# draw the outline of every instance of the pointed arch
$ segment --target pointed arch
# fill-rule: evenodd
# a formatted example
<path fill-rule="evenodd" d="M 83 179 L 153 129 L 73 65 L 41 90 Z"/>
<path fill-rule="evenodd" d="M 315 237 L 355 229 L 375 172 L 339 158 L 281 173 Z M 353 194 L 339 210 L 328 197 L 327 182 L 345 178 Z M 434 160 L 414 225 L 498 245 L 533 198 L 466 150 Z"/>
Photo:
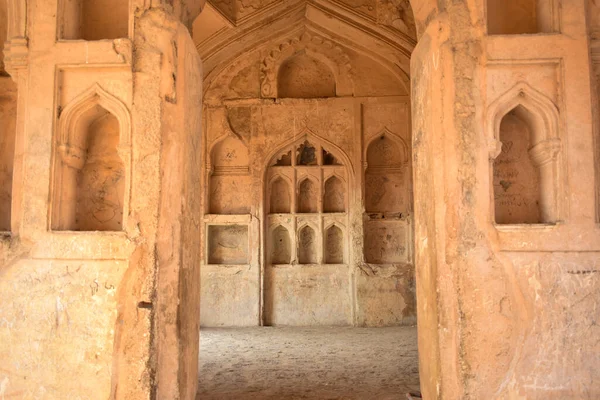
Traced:
<path fill-rule="evenodd" d="M 346 212 L 347 207 L 346 202 L 346 184 L 341 178 L 336 175 L 332 175 L 325 180 L 323 191 L 323 213 L 341 213 Z"/>
<path fill-rule="evenodd" d="M 521 106 L 529 112 L 529 115 L 524 115 L 533 130 L 532 147 L 545 142 L 553 147 L 560 146 L 559 123 L 559 111 L 555 104 L 546 96 L 532 87 L 528 84 L 524 82 L 519 82 L 512 88 L 489 105 L 486 121 L 488 121 L 487 133 L 489 142 L 490 156 L 494 160 L 500 152 L 501 148 L 501 143 L 499 139 L 500 125 L 504 116 L 519 106 Z"/>
<path fill-rule="evenodd" d="M 319 263 L 318 249 L 317 240 L 316 229 L 309 224 L 303 224 L 298 231 L 298 264 L 315 264 Z"/>
<path fill-rule="evenodd" d="M 344 165 L 351 176 L 350 180 L 354 173 L 353 165 L 350 159 L 344 151 L 338 146 L 328 140 L 305 128 L 301 132 L 300 134 L 295 134 L 292 130 L 286 135 L 289 139 L 281 144 L 278 148 L 270 152 L 266 156 L 265 169 L 268 170 L 268 167 L 275 164 L 277 157 L 282 155 L 288 149 L 297 147 L 306 141 L 315 145 L 319 145 L 333 155 L 338 160 L 340 160 L 342 165 Z"/>
<path fill-rule="evenodd" d="M 394 133 L 386 127 L 382 131 L 368 139 L 364 147 L 364 159 L 369 165 L 369 150 L 372 149 L 372 145 L 378 140 L 385 139 L 390 141 L 396 148 L 391 151 L 398 151 L 400 156 L 400 161 L 397 163 L 393 163 L 387 166 L 400 167 L 404 165 L 409 163 L 410 159 L 410 153 L 409 146 L 403 138 Z"/>
<path fill-rule="evenodd" d="M 52 212 L 51 225 L 53 230 L 102 231 L 122 231 L 128 210 L 128 196 L 130 181 L 130 162 L 131 156 L 130 143 L 130 117 L 128 109 L 123 103 L 96 84 L 70 102 L 59 116 L 56 138 L 52 188 L 53 193 L 51 207 Z"/>
<path fill-rule="evenodd" d="M 298 213 L 318 213 L 318 199 L 319 197 L 318 184 L 315 179 L 309 176 L 304 176 L 299 179 L 297 191 L 297 200 L 296 204 Z"/>
<path fill-rule="evenodd" d="M 85 114 L 95 107 L 100 106 L 116 117 L 119 122 L 120 130 L 120 147 L 122 148 L 130 146 L 131 140 L 131 122 L 129 110 L 123 102 L 113 95 L 104 90 L 100 85 L 96 83 L 91 87 L 70 102 L 62 111 L 59 116 L 58 133 L 59 143 L 70 145 L 75 143 L 75 134 L 78 124 L 84 123 Z"/>
<path fill-rule="evenodd" d="M 269 187 L 269 210 L 271 214 L 290 213 L 292 208 L 291 193 L 291 187 L 289 179 L 281 175 L 276 175 L 270 180 Z"/>
<path fill-rule="evenodd" d="M 560 178 L 561 164 L 561 155 L 560 120 L 559 111 L 555 104 L 547 97 L 524 82 L 520 82 L 490 105 L 487 116 L 487 132 L 489 143 L 490 160 L 493 161 L 510 149 L 503 146 L 501 135 L 501 127 L 504 120 L 512 112 L 529 136 L 526 149 L 516 149 L 528 154 L 539 177 L 539 191 L 531 194 L 532 202 L 539 201 L 539 215 L 529 215 L 532 211 L 514 210 L 518 214 L 526 213 L 515 218 L 504 216 L 511 214 L 503 208 L 498 208 L 501 200 L 505 198 L 506 207 L 515 202 L 511 199 L 515 196 L 521 196 L 518 186 L 530 187 L 531 183 L 521 183 L 514 178 L 502 180 L 493 185 L 493 214 L 497 223 L 555 223 L 560 220 L 563 207 L 561 198 L 563 183 Z M 495 162 L 493 167 L 495 179 L 502 173 Z M 503 214 L 502 218 L 498 219 L 498 212 Z"/>

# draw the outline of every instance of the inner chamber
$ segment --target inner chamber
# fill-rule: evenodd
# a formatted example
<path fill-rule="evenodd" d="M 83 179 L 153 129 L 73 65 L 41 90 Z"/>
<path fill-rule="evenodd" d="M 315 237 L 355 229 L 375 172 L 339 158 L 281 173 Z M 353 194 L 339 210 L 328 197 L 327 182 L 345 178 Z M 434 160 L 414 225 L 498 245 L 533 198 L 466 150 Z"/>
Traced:
<path fill-rule="evenodd" d="M 203 112 L 205 135 L 204 205 L 201 280 L 201 339 L 210 341 L 201 347 L 200 363 L 227 364 L 225 352 L 211 350 L 235 348 L 241 336 L 254 332 L 232 329 L 245 326 L 259 329 L 247 345 L 258 346 L 263 334 L 260 326 L 276 327 L 267 343 L 286 342 L 294 335 L 332 335 L 330 344 L 354 340 L 339 331 L 320 331 L 325 327 L 355 327 L 357 336 L 362 328 L 370 328 L 372 337 L 401 335 L 407 347 L 381 351 L 406 355 L 406 385 L 393 390 L 418 389 L 415 277 L 412 236 L 413 226 L 409 76 L 397 66 L 384 64 L 344 43 L 307 31 L 281 35 L 247 51 L 228 65 L 208 66 Z M 216 385 L 211 378 L 203 383 L 201 371 L 200 394 L 222 393 L 229 384 Z M 272 348 L 258 356 L 266 362 L 259 369 L 276 361 L 265 356 Z M 379 360 L 372 355 L 367 360 L 376 366 Z M 306 361 L 311 359 L 312 348 L 307 350 Z M 280 348 L 280 352 L 296 351 L 292 348 Z M 337 354 L 328 359 L 334 364 Z"/>

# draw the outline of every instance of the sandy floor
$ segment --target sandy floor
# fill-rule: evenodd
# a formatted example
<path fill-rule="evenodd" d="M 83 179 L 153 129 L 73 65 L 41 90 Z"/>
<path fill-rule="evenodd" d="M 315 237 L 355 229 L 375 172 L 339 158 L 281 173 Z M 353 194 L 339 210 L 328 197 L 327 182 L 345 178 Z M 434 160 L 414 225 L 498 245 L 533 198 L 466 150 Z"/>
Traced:
<path fill-rule="evenodd" d="M 408 391 L 418 390 L 419 383 L 416 327 L 388 328 L 324 328 L 259 327 L 253 328 L 223 329 L 201 329 L 200 354 L 199 391 L 197 399 L 320 399 L 405 399 Z"/>

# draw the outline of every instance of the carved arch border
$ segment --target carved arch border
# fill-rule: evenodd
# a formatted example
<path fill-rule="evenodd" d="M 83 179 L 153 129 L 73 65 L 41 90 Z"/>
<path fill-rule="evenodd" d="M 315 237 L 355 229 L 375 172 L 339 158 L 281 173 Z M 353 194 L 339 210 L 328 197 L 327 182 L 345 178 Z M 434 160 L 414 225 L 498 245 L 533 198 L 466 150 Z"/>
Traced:
<path fill-rule="evenodd" d="M 521 105 L 531 116 L 526 122 L 531 130 L 530 135 L 532 145 L 528 152 L 530 156 L 540 171 L 540 211 L 542 215 L 542 223 L 556 223 L 560 221 L 563 214 L 563 208 L 562 200 L 559 194 L 563 192 L 564 183 L 561 174 L 563 162 L 561 157 L 562 147 L 560 128 L 560 111 L 552 100 L 525 82 L 519 82 L 491 103 L 486 116 L 487 126 L 488 147 L 490 164 L 498 157 L 502 149 L 502 143 L 500 139 L 500 130 L 501 122 L 508 113 Z M 493 214 L 494 205 L 492 200 L 491 209 Z"/>
<path fill-rule="evenodd" d="M 129 213 L 129 203 L 131 191 L 131 176 L 132 172 L 131 155 L 131 115 L 126 105 L 119 99 L 103 89 L 100 85 L 96 83 L 69 102 L 58 116 L 57 130 L 54 141 L 55 146 L 51 186 L 52 200 L 50 207 L 50 225 L 51 229 L 60 220 L 63 213 L 60 188 L 63 184 L 63 174 L 61 165 L 77 169 L 81 169 L 85 163 L 83 149 L 75 145 L 77 129 L 85 114 L 96 106 L 100 106 L 116 118 L 119 124 L 119 143 L 116 150 L 126 169 L 125 178 L 125 191 L 123 197 L 123 214 L 122 229 L 126 229 L 126 220 Z"/>
<path fill-rule="evenodd" d="M 278 92 L 277 83 L 280 66 L 287 60 L 304 52 L 309 56 L 323 62 L 330 68 L 334 75 L 336 83 L 336 96 L 343 96 L 352 95 L 354 91 L 353 72 L 349 57 L 340 45 L 319 35 L 304 31 L 299 35 L 286 40 L 273 48 L 263 60 L 261 64 L 261 95 L 266 98 L 278 98 Z"/>
<path fill-rule="evenodd" d="M 294 134 L 292 130 L 288 131 L 286 136 L 290 136 L 291 138 L 279 144 L 277 148 L 269 152 L 266 156 L 263 163 L 263 167 L 266 175 L 270 166 L 269 164 L 273 161 L 276 156 L 286 149 L 301 144 L 305 141 L 308 141 L 313 144 L 317 144 L 326 149 L 344 163 L 337 167 L 344 168 L 344 166 L 350 175 L 349 180 L 353 177 L 354 173 L 353 165 L 349 157 L 341 148 L 330 141 L 323 138 L 305 127 L 300 134 Z"/>

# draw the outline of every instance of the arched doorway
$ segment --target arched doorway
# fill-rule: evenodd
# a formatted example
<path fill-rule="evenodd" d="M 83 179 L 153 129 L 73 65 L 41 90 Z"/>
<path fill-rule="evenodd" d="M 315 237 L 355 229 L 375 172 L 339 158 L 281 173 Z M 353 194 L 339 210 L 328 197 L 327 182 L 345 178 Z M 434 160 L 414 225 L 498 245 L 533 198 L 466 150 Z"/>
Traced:
<path fill-rule="evenodd" d="M 224 8 L 223 4 L 209 3 L 195 25 L 195 38 L 205 67 L 203 148 L 208 162 L 203 176 L 204 192 L 201 323 L 208 341 L 214 329 L 224 327 L 291 326 L 289 333 L 319 326 L 380 327 L 411 327 L 414 362 L 410 375 L 418 377 L 416 355 L 416 311 L 410 152 L 411 134 L 410 123 L 409 56 L 415 41 L 415 26 L 406 4 L 389 12 L 381 23 L 369 22 L 358 14 L 344 18 L 335 15 L 338 5 L 330 3 L 323 10 L 304 3 L 293 17 L 285 5 L 271 5 L 268 14 L 283 16 L 258 34 L 251 25 L 269 22 L 260 13 Z M 368 30 L 380 25 L 387 27 L 383 36 Z M 358 32 L 350 30 L 357 23 L 362 26 Z"/>

